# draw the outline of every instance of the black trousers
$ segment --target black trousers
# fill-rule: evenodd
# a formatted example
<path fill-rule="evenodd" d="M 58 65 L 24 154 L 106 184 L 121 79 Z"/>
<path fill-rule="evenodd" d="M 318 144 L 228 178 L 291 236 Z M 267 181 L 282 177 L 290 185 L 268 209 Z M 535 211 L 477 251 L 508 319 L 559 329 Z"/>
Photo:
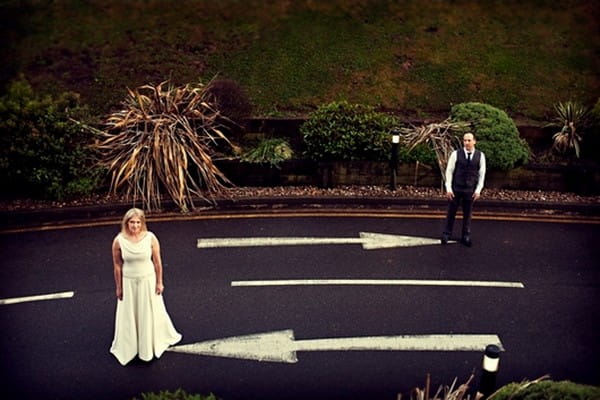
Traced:
<path fill-rule="evenodd" d="M 462 229 L 462 236 L 470 235 L 471 231 L 470 227 L 473 207 L 473 192 L 459 192 L 455 191 L 453 200 L 449 200 L 446 221 L 446 225 L 443 233 L 450 236 L 452 233 L 456 215 L 458 208 L 462 203 L 462 214 L 463 218 Z"/>

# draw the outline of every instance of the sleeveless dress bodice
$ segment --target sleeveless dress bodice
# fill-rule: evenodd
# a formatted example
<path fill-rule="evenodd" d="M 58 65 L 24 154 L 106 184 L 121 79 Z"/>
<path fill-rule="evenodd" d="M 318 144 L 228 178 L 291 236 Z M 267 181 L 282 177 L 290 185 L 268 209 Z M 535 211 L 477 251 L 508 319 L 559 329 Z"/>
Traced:
<path fill-rule="evenodd" d="M 120 234 L 118 236 L 119 245 L 120 245 L 123 262 L 122 272 L 124 277 L 132 278 L 136 278 L 148 276 L 154 274 L 154 266 L 152 260 L 152 238 L 154 237 L 153 233 L 148 231 L 142 239 L 138 242 L 133 242 L 127 239 L 124 235 Z"/>

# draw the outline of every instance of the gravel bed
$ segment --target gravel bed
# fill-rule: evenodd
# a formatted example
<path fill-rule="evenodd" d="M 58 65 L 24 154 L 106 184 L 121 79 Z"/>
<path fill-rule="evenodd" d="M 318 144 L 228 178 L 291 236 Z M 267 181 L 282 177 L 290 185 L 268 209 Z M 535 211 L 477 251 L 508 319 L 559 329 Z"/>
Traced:
<path fill-rule="evenodd" d="M 231 199 L 279 197 L 325 197 L 329 198 L 342 197 L 371 197 L 435 199 L 444 199 L 444 194 L 440 188 L 409 186 L 398 186 L 394 192 L 386 186 L 341 186 L 329 189 L 324 189 L 313 186 L 280 186 L 278 187 L 243 187 L 229 188 L 219 197 Z M 495 189 L 491 188 L 483 190 L 481 199 L 507 201 L 528 201 L 554 203 L 600 204 L 600 195 L 583 196 L 572 193 L 568 193 L 549 191 L 528 191 Z M 26 199 L 12 200 L 0 200 L 0 211 L 20 211 L 70 207 L 102 205 L 127 202 L 126 199 L 113 195 L 96 195 L 88 197 L 75 199 L 67 201 L 43 201 Z"/>
<path fill-rule="evenodd" d="M 271 188 L 255 187 L 230 189 L 229 192 L 232 197 L 317 197 L 365 197 L 420 198 L 441 199 L 445 198 L 445 194 L 441 189 L 429 187 L 407 186 L 398 186 L 397 190 L 393 191 L 386 186 L 342 186 L 330 189 L 324 189 L 308 186 L 306 187 L 275 187 Z M 481 199 L 489 199 L 507 201 L 534 201 L 580 203 L 590 204 L 595 203 L 600 203 L 600 196 L 582 196 L 572 193 L 553 192 L 492 189 L 484 189 Z"/>

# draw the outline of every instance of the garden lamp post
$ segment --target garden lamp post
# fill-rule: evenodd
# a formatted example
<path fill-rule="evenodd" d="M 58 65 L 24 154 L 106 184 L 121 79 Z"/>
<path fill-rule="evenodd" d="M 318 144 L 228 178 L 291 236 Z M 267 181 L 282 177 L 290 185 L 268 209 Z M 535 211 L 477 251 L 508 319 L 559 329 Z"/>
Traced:
<path fill-rule="evenodd" d="M 491 344 L 486 346 L 484 354 L 482 372 L 479 394 L 482 394 L 482 399 L 487 399 L 496 389 L 496 377 L 498 372 L 499 358 L 501 350 L 497 345 Z"/>
<path fill-rule="evenodd" d="M 393 128 L 391 132 L 392 136 L 392 141 L 390 161 L 391 178 L 390 185 L 391 190 L 395 191 L 397 187 L 397 179 L 398 157 L 398 150 L 400 139 L 400 133 L 397 128 Z"/>

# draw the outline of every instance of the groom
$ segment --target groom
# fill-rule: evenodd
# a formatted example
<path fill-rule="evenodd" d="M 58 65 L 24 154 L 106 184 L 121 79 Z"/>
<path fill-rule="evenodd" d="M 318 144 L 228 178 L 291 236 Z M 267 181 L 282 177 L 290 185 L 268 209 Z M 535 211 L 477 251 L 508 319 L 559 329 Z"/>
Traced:
<path fill-rule="evenodd" d="M 475 149 L 476 139 L 472 133 L 466 133 L 463 137 L 463 148 L 458 150 L 453 151 L 449 159 L 445 173 L 445 177 L 446 195 L 449 201 L 445 228 L 442 235 L 441 244 L 447 244 L 452 234 L 456 213 L 460 204 L 462 204 L 462 212 L 463 218 L 461 243 L 468 247 L 472 246 L 470 225 L 471 221 L 473 202 L 479 198 L 484 184 L 486 169 L 486 162 L 484 153 Z"/>

